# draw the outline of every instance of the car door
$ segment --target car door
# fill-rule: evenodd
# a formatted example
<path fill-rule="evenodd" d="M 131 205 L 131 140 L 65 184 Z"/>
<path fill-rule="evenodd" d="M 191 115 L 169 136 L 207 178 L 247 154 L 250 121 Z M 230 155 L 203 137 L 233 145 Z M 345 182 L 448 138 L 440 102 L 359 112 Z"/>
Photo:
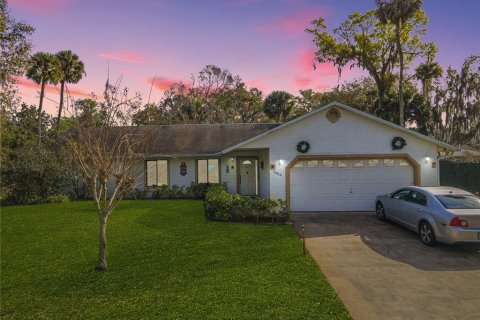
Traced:
<path fill-rule="evenodd" d="M 427 210 L 427 199 L 426 195 L 419 191 L 412 190 L 409 196 L 405 205 L 406 208 L 405 213 L 405 221 L 408 226 L 415 230 L 417 229 L 418 221 L 419 216 Z"/>
<path fill-rule="evenodd" d="M 406 205 L 409 195 L 411 191 L 410 189 L 401 189 L 392 194 L 392 195 L 387 208 L 386 209 L 386 213 L 388 217 L 400 223 L 405 223 L 405 211 L 407 210 Z"/>

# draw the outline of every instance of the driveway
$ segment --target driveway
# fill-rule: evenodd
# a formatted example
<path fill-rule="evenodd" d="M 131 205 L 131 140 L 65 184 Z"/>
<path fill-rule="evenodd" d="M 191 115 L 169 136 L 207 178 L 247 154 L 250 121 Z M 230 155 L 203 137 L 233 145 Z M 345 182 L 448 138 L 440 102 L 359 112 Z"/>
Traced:
<path fill-rule="evenodd" d="M 480 245 L 440 245 L 436 247 L 425 247 L 417 238 L 416 234 L 391 222 L 380 222 L 375 218 L 374 213 L 355 212 L 341 213 L 320 213 L 292 213 L 292 220 L 297 233 L 301 235 L 301 226 L 305 224 L 306 247 L 352 315 L 354 319 L 437 319 L 456 319 L 469 320 L 480 319 Z"/>

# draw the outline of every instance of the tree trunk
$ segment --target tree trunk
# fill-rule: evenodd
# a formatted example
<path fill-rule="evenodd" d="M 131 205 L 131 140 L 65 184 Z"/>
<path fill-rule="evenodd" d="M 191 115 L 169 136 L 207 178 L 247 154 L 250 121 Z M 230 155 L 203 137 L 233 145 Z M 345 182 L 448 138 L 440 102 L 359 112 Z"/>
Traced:
<path fill-rule="evenodd" d="M 64 90 L 65 82 L 63 81 L 61 81 L 60 100 L 58 115 L 57 117 L 56 130 L 57 137 L 58 137 L 62 111 L 64 102 Z"/>
<path fill-rule="evenodd" d="M 397 48 L 399 56 L 399 60 L 400 64 L 399 69 L 399 119 L 399 125 L 401 126 L 405 126 L 404 111 L 403 87 L 403 80 L 404 64 L 403 51 L 401 46 L 400 37 L 400 22 L 398 22 L 396 28 L 396 40 Z"/>
<path fill-rule="evenodd" d="M 40 99 L 39 103 L 38 114 L 38 135 L 37 140 L 39 145 L 41 142 L 41 141 L 42 115 L 43 102 L 45 89 L 45 80 L 42 80 L 41 85 Z"/>
<path fill-rule="evenodd" d="M 107 247 L 106 232 L 106 228 L 107 218 L 106 214 L 101 213 L 103 214 L 99 214 L 99 224 L 100 228 L 99 239 L 99 258 L 98 263 L 96 267 L 96 270 L 101 271 L 103 271 L 107 269 L 107 258 L 106 251 Z"/>

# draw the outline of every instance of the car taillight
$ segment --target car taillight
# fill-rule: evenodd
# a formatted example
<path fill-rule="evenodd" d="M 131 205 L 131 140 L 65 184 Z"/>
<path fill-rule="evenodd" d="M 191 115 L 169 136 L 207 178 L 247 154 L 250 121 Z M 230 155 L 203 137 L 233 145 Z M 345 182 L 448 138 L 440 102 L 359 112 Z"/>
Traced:
<path fill-rule="evenodd" d="M 456 216 L 457 217 L 452 218 L 449 224 L 449 226 L 464 227 L 464 228 L 469 226 L 468 221 L 460 218 Z"/>

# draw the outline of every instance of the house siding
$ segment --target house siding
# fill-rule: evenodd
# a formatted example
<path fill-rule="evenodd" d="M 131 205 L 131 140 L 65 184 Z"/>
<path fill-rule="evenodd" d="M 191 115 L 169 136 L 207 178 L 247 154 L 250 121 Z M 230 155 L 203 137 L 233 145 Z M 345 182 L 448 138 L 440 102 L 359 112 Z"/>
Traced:
<path fill-rule="evenodd" d="M 220 160 L 220 182 L 226 184 L 227 188 L 230 193 L 237 193 L 237 166 L 236 157 L 254 157 L 258 158 L 258 163 L 264 161 L 264 170 L 258 168 L 259 176 L 259 196 L 268 198 L 270 193 L 269 186 L 270 186 L 268 166 L 269 161 L 268 150 L 249 150 L 247 151 L 236 151 L 220 157 L 191 157 L 168 159 L 169 163 L 169 186 L 176 185 L 186 187 L 192 183 L 196 183 L 196 161 L 200 159 L 215 158 Z M 153 190 L 153 188 L 147 188 L 145 182 L 145 163 L 144 161 L 135 166 L 135 170 L 137 178 L 135 188 L 142 190 L 146 189 Z M 184 161 L 187 167 L 187 173 L 184 177 L 180 173 L 180 164 Z M 109 180 L 109 190 L 113 190 L 115 186 L 115 179 Z M 146 195 L 151 197 L 151 194 Z M 227 164 L 229 168 L 227 169 Z"/>
<path fill-rule="evenodd" d="M 326 118 L 326 113 L 329 109 L 324 110 L 300 121 L 279 129 L 241 147 L 243 149 L 254 149 L 266 148 L 270 150 L 269 163 L 275 165 L 275 170 L 269 170 L 270 194 L 271 199 L 286 199 L 285 167 L 296 157 L 301 154 L 295 149 L 298 142 L 303 140 L 308 141 L 311 147 L 307 155 L 314 155 L 390 154 L 409 154 L 420 166 L 421 186 L 438 186 L 438 171 L 437 146 L 431 143 L 404 132 L 384 125 L 362 116 L 341 108 L 337 108 L 341 114 L 341 118 L 335 123 L 329 122 Z M 403 136 L 408 144 L 401 150 L 392 150 L 391 141 L 396 136 Z M 432 162 L 437 162 L 437 168 L 432 168 Z"/>

